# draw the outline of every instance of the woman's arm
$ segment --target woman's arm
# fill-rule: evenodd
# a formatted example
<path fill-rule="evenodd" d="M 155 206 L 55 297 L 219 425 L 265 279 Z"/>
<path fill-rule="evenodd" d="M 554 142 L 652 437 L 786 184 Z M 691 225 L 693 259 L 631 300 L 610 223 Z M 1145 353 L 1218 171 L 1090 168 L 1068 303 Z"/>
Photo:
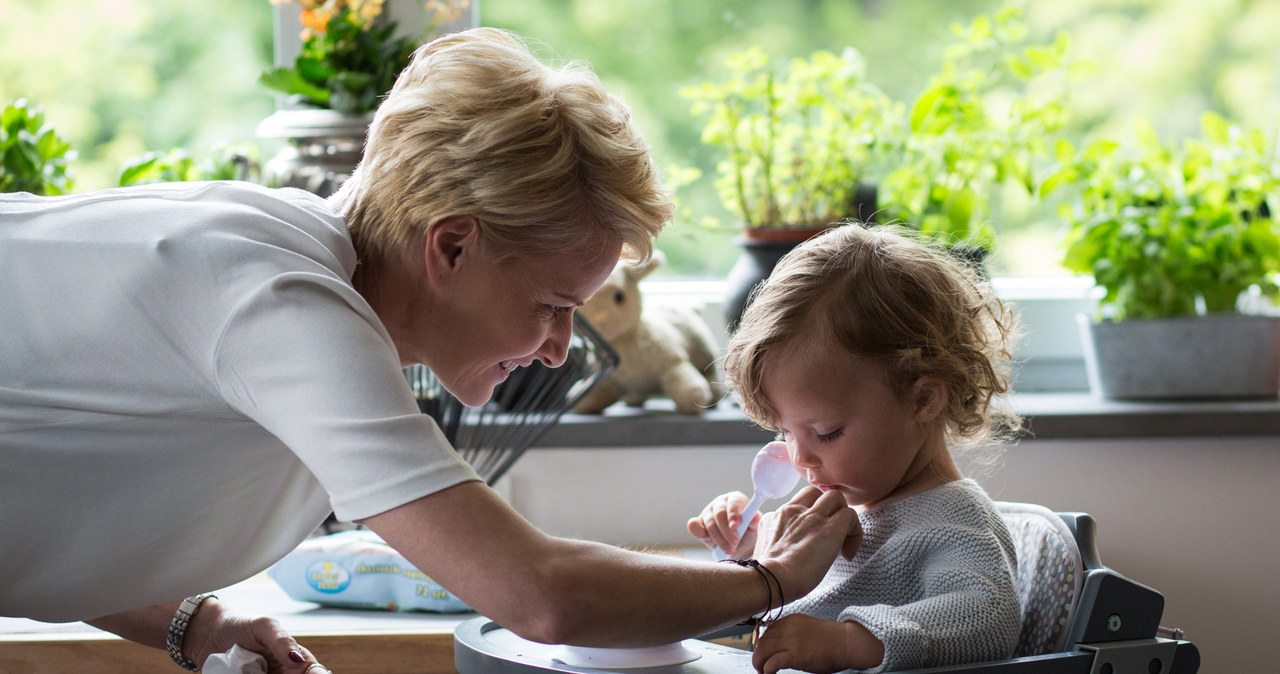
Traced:
<path fill-rule="evenodd" d="M 533 527 L 483 483 L 469 482 L 435 493 L 363 521 L 412 563 L 473 608 L 521 636 L 540 642 L 606 647 L 640 647 L 672 642 L 732 624 L 769 607 L 772 594 L 760 572 L 733 564 L 715 564 L 629 551 L 603 544 L 552 537 Z M 856 515 L 836 492 L 824 495 L 809 487 L 761 523 L 756 557 L 779 581 L 784 598 L 798 598 L 817 585 L 857 524 Z"/>

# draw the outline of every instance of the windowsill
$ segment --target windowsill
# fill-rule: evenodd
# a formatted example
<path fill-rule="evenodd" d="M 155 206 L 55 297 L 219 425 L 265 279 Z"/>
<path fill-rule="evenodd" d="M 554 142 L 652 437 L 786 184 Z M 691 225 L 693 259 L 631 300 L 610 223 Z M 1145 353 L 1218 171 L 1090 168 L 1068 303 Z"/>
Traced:
<path fill-rule="evenodd" d="M 1089 393 L 1077 315 L 1096 312 L 1096 292 L 1091 279 L 1079 277 L 1051 277 L 1043 278 L 993 278 L 992 285 L 998 295 L 1016 312 L 1022 337 L 1013 347 L 1017 367 L 1010 404 L 1025 417 L 1023 437 L 1041 439 L 1172 437 L 1212 437 L 1280 435 L 1280 399 L 1244 401 L 1186 402 L 1127 402 L 1100 400 Z M 675 414 L 669 400 L 652 400 L 641 410 L 615 404 L 603 416 L 565 415 L 536 445 L 541 447 L 574 448 L 753 445 L 772 439 L 772 434 L 753 426 L 734 404 L 725 402 L 699 415 Z M 725 337 L 720 302 L 725 287 L 722 280 L 672 280 L 647 280 L 641 287 L 647 301 L 674 302 L 697 308 L 712 327 L 719 329 L 722 348 Z"/>
<path fill-rule="evenodd" d="M 1100 400 L 1086 392 L 1014 394 L 1009 401 L 1024 417 L 1024 437 L 1044 440 L 1096 438 L 1245 436 L 1280 435 L 1280 399 L 1244 401 L 1184 402 L 1128 402 Z M 644 408 L 629 408 L 618 403 L 600 415 L 565 414 L 537 443 L 537 447 L 572 448 L 605 448 L 679 446 L 755 445 L 771 440 L 774 435 L 753 425 L 731 401 L 696 415 L 677 414 L 669 400 L 650 400 Z"/>

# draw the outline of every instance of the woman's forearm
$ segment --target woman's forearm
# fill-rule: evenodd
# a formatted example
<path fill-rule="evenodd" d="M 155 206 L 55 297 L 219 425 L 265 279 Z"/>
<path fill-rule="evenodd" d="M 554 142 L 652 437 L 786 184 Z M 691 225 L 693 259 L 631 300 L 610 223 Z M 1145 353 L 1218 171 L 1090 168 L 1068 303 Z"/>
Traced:
<path fill-rule="evenodd" d="M 785 594 L 794 599 L 817 584 L 833 559 L 857 515 L 832 516 L 845 507 L 828 498 L 830 512 L 823 517 L 805 515 L 764 534 L 775 551 L 794 547 L 797 551 L 762 559 L 779 580 L 772 593 L 762 572 L 732 564 L 717 564 L 634 552 L 603 544 L 550 537 L 538 531 L 481 483 L 464 483 L 363 521 L 416 566 L 476 610 L 530 640 L 588 646 L 639 646 L 660 644 L 708 632 L 777 605 Z"/>
<path fill-rule="evenodd" d="M 182 601 L 174 601 L 101 617 L 85 622 L 90 625 L 115 634 L 131 641 L 163 650 L 167 648 L 166 642 L 169 628 Z M 209 653 L 196 653 L 192 646 L 195 641 L 194 635 L 207 634 L 217 622 L 224 609 L 216 597 L 210 596 L 203 601 L 187 626 L 183 646 L 184 655 L 193 659 L 200 657 L 196 662 L 200 662 Z"/>
<path fill-rule="evenodd" d="M 181 601 L 175 601 L 170 603 L 156 605 L 105 616 L 86 621 L 87 624 L 112 633 L 134 642 L 161 649 L 166 648 L 166 639 L 168 628 Z"/>

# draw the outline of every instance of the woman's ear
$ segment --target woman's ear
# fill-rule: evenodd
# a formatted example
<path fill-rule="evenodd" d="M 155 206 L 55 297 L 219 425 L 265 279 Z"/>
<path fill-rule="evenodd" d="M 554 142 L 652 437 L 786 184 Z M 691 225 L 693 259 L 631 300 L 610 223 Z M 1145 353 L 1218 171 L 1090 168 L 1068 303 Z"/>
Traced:
<path fill-rule="evenodd" d="M 911 396 L 914 406 L 917 420 L 923 423 L 931 422 L 939 416 L 946 407 L 947 399 L 947 387 L 937 376 L 925 375 L 916 380 L 912 387 Z"/>
<path fill-rule="evenodd" d="M 471 216 L 449 216 L 434 223 L 428 230 L 424 238 L 423 253 L 427 272 L 431 278 L 440 278 L 444 274 L 456 271 L 468 256 L 478 254 L 481 231 L 479 221 Z"/>

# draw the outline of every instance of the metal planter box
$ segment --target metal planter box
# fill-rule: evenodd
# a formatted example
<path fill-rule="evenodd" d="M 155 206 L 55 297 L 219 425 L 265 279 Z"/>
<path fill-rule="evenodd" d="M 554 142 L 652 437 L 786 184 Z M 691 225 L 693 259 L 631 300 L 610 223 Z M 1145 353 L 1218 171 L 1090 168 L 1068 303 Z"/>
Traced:
<path fill-rule="evenodd" d="M 1138 400 L 1275 399 L 1280 392 L 1280 316 L 1223 315 L 1094 322 L 1082 314 L 1078 319 L 1082 336 L 1086 369 L 1090 387 L 1094 394 L 1105 399 Z"/>

